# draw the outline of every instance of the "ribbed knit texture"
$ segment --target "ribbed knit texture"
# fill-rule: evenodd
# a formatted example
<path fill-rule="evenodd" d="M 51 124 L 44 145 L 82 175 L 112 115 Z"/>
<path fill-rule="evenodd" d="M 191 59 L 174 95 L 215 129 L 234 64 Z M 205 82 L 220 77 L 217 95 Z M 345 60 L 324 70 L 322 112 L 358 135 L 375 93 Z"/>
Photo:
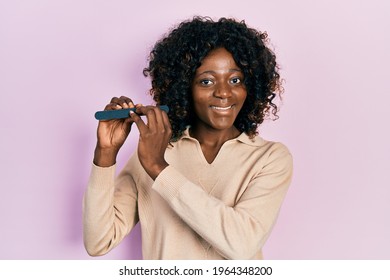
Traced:
<path fill-rule="evenodd" d="M 113 173 L 116 167 L 102 168 L 93 165 L 90 179 L 84 199 L 84 240 L 87 251 L 92 255 L 100 255 L 106 253 L 118 244 L 137 222 L 141 222 L 143 256 L 146 259 L 263 259 L 261 249 L 274 224 L 292 177 L 292 156 L 283 144 L 266 141 L 257 136 L 253 141 L 245 134 L 224 143 L 214 161 L 210 165 L 205 159 L 198 141 L 190 137 L 187 130 L 185 135 L 166 150 L 165 157 L 169 164 L 154 181 L 144 171 L 135 153 L 115 180 Z"/>

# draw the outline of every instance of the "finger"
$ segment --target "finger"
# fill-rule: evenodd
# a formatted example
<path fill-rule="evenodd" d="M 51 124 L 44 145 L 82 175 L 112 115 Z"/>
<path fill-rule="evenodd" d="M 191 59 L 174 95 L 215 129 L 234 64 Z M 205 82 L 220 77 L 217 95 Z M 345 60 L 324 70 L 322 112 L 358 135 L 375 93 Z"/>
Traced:
<path fill-rule="evenodd" d="M 137 105 L 136 103 L 135 108 L 139 108 L 143 106 L 143 104 L 141 103 L 138 104 Z"/>
<path fill-rule="evenodd" d="M 170 133 L 171 133 L 171 125 L 169 119 L 169 118 L 166 112 L 161 110 L 162 112 L 162 118 L 165 129 Z"/>
<path fill-rule="evenodd" d="M 120 103 L 120 99 L 117 97 L 113 97 L 110 102 L 111 103 L 121 104 Z"/>
<path fill-rule="evenodd" d="M 122 97 L 113 97 L 110 102 L 110 103 L 117 104 L 120 106 L 120 109 L 125 108 L 123 109 L 132 108 L 134 107 L 133 101 L 130 98 L 125 96 L 120 96 Z"/>
<path fill-rule="evenodd" d="M 132 104 L 132 100 L 129 98 L 125 96 L 121 96 L 119 99 L 119 105 L 123 106 L 121 107 L 125 109 L 131 108 L 130 107 L 131 102 Z"/>
<path fill-rule="evenodd" d="M 120 99 L 123 102 L 121 103 L 126 103 L 128 106 L 128 108 L 132 108 L 134 107 L 134 103 L 133 103 L 132 99 L 128 98 L 130 97 L 125 96 L 121 96 Z"/>
<path fill-rule="evenodd" d="M 132 125 L 134 121 L 131 117 L 130 115 L 128 118 L 124 119 L 124 123 L 126 124 L 130 123 L 130 127 Z"/>
<path fill-rule="evenodd" d="M 148 127 L 141 118 L 140 116 L 132 111 L 130 111 L 129 114 L 130 114 L 130 118 L 136 125 L 141 135 L 147 132 L 149 129 Z"/>
<path fill-rule="evenodd" d="M 110 102 L 106 107 L 105 110 L 112 110 L 123 109 L 121 100 L 117 97 L 113 97 Z"/>
<path fill-rule="evenodd" d="M 149 129 L 153 132 L 157 130 L 158 128 L 157 118 L 155 110 L 154 111 L 155 107 L 153 106 L 143 106 L 137 108 L 136 113 L 141 115 L 145 115 L 147 119 L 147 125 Z"/>
<path fill-rule="evenodd" d="M 153 109 L 155 113 L 157 124 L 157 128 L 159 132 L 165 131 L 165 127 L 163 117 L 163 111 L 157 107 L 153 106 Z"/>
<path fill-rule="evenodd" d="M 122 109 L 122 106 L 118 105 L 120 104 L 114 103 L 110 103 L 106 105 L 104 109 L 105 110 L 115 110 Z"/>
<path fill-rule="evenodd" d="M 143 107 L 144 108 L 146 108 L 146 112 L 143 114 L 146 116 L 147 120 L 147 125 L 152 132 L 154 132 L 158 130 L 158 117 L 154 109 L 155 108 L 151 106 Z"/>
<path fill-rule="evenodd" d="M 127 117 L 129 118 L 124 119 L 123 124 L 126 129 L 127 133 L 129 133 L 131 129 L 131 127 L 134 122 L 132 118 L 131 117 Z"/>

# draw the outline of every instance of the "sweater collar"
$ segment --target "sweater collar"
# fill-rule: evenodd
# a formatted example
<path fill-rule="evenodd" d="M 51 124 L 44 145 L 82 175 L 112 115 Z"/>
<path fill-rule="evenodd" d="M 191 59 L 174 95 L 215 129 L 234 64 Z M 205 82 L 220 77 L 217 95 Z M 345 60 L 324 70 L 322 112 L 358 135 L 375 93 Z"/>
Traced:
<path fill-rule="evenodd" d="M 256 146 L 258 147 L 263 145 L 264 141 L 261 137 L 257 136 L 256 136 L 251 139 L 249 137 L 245 132 L 242 132 L 239 136 L 233 139 L 229 140 L 230 141 L 235 141 L 240 142 L 244 144 L 252 146 Z M 196 140 L 196 141 L 198 140 L 190 136 L 189 131 L 190 126 L 186 126 L 188 127 L 185 129 L 181 138 L 184 139 L 189 139 Z"/>

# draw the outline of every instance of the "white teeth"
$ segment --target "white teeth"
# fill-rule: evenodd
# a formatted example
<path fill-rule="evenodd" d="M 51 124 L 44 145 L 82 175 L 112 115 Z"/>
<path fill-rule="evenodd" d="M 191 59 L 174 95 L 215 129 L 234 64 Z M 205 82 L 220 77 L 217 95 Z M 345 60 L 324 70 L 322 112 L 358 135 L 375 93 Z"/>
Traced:
<path fill-rule="evenodd" d="M 227 110 L 233 107 L 231 106 L 227 107 L 223 107 L 211 106 L 213 109 L 220 110 Z"/>

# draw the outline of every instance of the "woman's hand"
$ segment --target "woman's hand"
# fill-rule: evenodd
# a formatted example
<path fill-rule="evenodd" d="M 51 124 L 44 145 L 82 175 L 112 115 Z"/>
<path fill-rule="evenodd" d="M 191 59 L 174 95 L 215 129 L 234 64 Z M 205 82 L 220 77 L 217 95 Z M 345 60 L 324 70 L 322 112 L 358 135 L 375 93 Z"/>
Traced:
<path fill-rule="evenodd" d="M 103 167 L 107 167 L 112 165 L 116 163 L 116 157 L 119 150 L 125 141 L 130 132 L 133 121 L 129 115 L 129 118 L 123 119 L 119 119 L 107 120 L 99 121 L 97 132 L 97 143 L 95 151 L 94 160 L 94 164 Z M 106 105 L 104 110 L 114 110 L 130 108 L 134 108 L 134 104 L 130 98 L 122 96 L 118 98 L 116 97 L 112 98 L 110 103 Z"/>
<path fill-rule="evenodd" d="M 141 106 L 136 109 L 137 114 L 130 112 L 131 120 L 135 122 L 139 130 L 140 134 L 138 148 L 138 156 L 141 164 L 150 177 L 154 180 L 164 168 L 169 164 L 165 161 L 164 156 L 165 151 L 168 145 L 172 134 L 170 122 L 166 113 L 157 107 L 153 106 Z M 139 115 L 145 115 L 147 119 L 147 123 L 144 122 Z"/>

